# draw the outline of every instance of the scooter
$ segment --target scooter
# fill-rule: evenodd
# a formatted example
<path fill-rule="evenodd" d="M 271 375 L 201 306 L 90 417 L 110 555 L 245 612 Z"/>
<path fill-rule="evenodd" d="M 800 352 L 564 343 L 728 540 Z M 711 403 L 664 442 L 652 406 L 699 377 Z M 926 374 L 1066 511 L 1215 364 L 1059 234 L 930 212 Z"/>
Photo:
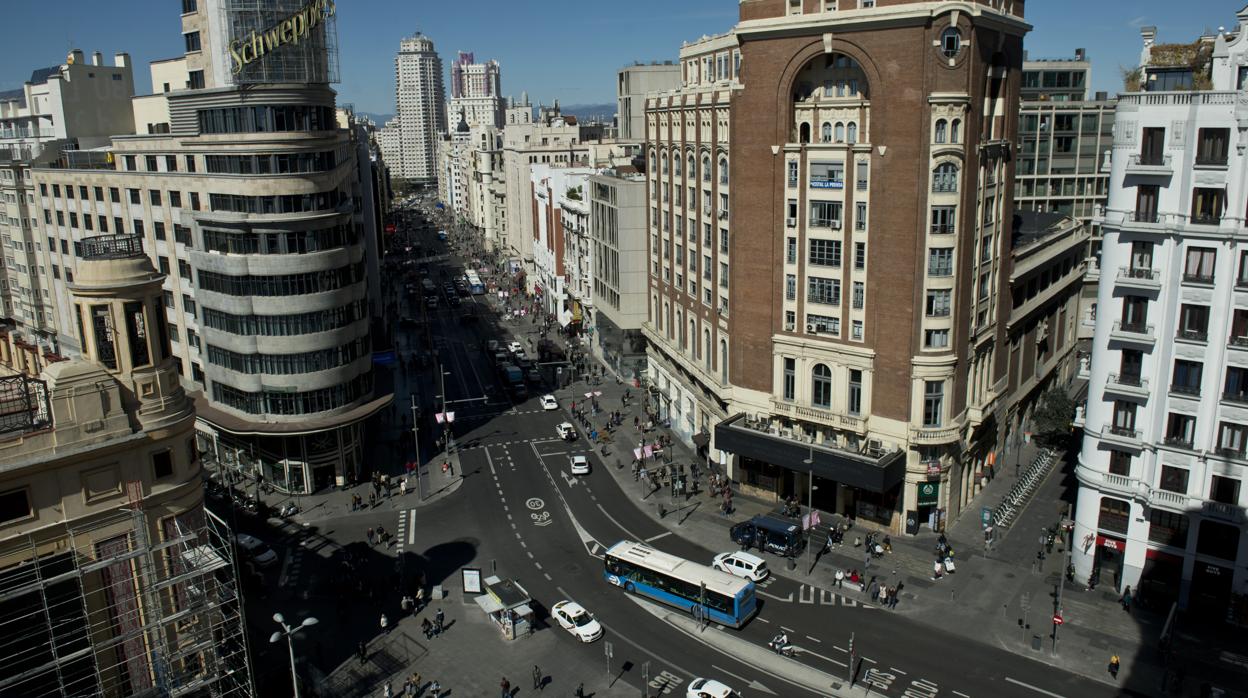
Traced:
<path fill-rule="evenodd" d="M 787 639 L 782 636 L 777 636 L 768 642 L 768 647 L 778 654 L 787 657 L 794 657 L 796 654 L 796 648 L 791 644 L 787 642 Z"/>
<path fill-rule="evenodd" d="M 283 505 L 278 512 L 279 517 L 283 518 L 287 518 L 299 512 L 299 507 L 295 502 L 291 501 Z"/>

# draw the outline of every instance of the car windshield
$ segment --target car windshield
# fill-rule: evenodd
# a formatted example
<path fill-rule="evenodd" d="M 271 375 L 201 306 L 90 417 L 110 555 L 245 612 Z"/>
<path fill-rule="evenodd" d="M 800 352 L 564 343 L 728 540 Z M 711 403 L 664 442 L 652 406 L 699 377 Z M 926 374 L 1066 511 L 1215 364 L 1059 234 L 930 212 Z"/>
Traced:
<path fill-rule="evenodd" d="M 578 627 L 582 627 L 587 625 L 593 621 L 592 616 L 586 612 L 582 612 L 571 617 L 571 621 Z"/>

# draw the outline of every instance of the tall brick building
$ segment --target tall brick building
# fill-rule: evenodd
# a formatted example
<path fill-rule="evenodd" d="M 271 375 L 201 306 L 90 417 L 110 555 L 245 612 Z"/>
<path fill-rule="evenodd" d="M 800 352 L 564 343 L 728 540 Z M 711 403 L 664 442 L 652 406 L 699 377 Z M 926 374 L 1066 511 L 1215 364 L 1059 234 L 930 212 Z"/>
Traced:
<path fill-rule="evenodd" d="M 1010 145 L 1015 142 L 1025 23 L 1022 0 L 965 2 L 741 0 L 740 21 L 729 33 L 687 44 L 681 49 L 682 87 L 647 98 L 647 144 L 651 264 L 649 297 L 650 389 L 672 426 L 750 491 L 807 497 L 813 481 L 815 505 L 905 531 L 955 517 L 974 494 L 982 469 L 991 466 L 1008 427 L 1004 409 L 1011 344 L 1007 330 L 1014 170 Z"/>

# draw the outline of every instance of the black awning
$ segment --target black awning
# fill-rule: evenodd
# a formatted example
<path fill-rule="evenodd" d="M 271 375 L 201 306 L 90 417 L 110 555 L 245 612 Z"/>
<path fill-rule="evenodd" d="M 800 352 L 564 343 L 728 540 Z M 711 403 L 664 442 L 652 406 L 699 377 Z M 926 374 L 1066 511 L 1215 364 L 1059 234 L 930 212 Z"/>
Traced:
<path fill-rule="evenodd" d="M 906 459 L 903 451 L 897 449 L 875 453 L 861 453 L 815 444 L 747 426 L 743 413 L 722 421 L 715 426 L 715 438 L 718 449 L 802 473 L 813 472 L 816 476 L 861 489 L 881 493 L 888 492 L 904 480 Z"/>
<path fill-rule="evenodd" d="M 695 446 L 700 449 L 708 446 L 710 442 L 711 436 L 707 431 L 701 431 L 692 435 L 692 441 Z"/>

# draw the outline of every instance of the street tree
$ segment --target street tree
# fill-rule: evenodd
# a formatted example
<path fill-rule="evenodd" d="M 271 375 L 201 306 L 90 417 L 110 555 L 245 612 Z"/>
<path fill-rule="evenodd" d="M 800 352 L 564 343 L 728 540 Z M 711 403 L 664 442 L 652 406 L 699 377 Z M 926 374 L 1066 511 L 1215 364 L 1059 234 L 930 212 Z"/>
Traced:
<path fill-rule="evenodd" d="M 1037 440 L 1046 445 L 1058 445 L 1070 436 L 1073 417 L 1076 405 L 1073 399 L 1061 387 L 1054 387 L 1045 392 L 1041 397 L 1034 414 L 1034 421 Z"/>

